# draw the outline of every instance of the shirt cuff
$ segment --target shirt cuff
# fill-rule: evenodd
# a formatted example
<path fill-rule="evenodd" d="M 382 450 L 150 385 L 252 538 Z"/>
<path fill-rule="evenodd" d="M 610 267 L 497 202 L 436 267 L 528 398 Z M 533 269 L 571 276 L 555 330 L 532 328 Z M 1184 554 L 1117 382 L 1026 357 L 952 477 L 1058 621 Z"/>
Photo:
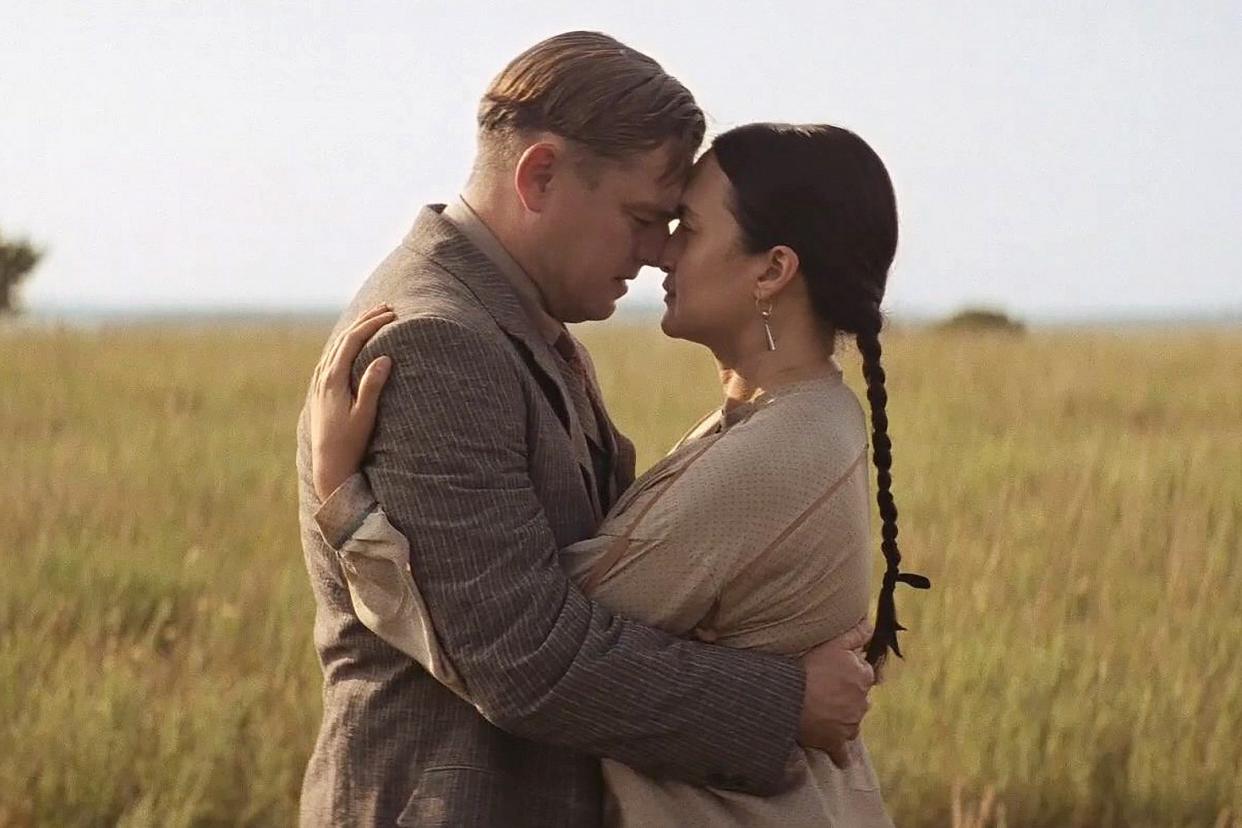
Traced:
<path fill-rule="evenodd" d="M 328 545 L 339 552 L 346 541 L 358 530 L 369 514 L 378 509 L 378 504 L 364 475 L 360 472 L 355 472 L 324 500 L 314 515 L 314 520 Z"/>

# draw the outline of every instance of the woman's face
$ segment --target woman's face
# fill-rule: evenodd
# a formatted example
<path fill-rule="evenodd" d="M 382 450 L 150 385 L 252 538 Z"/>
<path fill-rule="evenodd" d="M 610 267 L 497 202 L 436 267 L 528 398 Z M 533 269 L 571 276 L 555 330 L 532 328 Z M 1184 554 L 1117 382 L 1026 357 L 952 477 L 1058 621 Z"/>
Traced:
<path fill-rule="evenodd" d="M 728 180 L 712 154 L 708 153 L 696 164 L 681 200 L 679 225 L 665 246 L 660 265 L 667 275 L 664 281 L 666 310 L 660 326 L 667 335 L 700 343 L 710 348 L 718 355 L 739 353 L 747 339 L 756 337 L 761 324 L 755 298 L 755 284 L 767 265 L 765 254 L 748 254 L 743 250 L 740 229 L 730 209 L 731 188 Z"/>

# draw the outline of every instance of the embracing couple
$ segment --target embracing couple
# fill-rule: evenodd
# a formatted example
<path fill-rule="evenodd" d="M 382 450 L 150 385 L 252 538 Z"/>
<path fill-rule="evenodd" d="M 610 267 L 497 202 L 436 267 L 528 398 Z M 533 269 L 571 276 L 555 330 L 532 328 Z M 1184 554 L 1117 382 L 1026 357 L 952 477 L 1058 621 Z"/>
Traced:
<path fill-rule="evenodd" d="M 514 59 L 490 85 L 478 110 L 478 157 L 460 198 L 424 208 L 408 234 L 361 288 L 323 352 L 299 426 L 301 539 L 317 605 L 314 637 L 324 674 L 323 721 L 304 779 L 300 815 L 305 825 L 529 826 L 891 826 L 859 728 L 878 666 L 897 646 L 893 591 L 899 581 L 925 588 L 927 579 L 900 572 L 880 344 L 881 302 L 898 235 L 895 199 L 884 165 L 863 139 L 837 126 L 752 124 L 723 133 L 696 162 L 706 123 L 691 94 L 651 59 L 602 34 L 577 32 L 549 38 Z M 637 481 L 634 449 L 609 418 L 588 354 L 564 324 L 607 318 L 643 264 L 666 272 L 664 333 L 709 347 L 719 365 L 724 400 Z M 886 568 L 874 631 L 869 624 L 869 453 L 874 462 Z M 833 346 L 847 335 L 856 340 L 867 382 L 870 420 L 843 381 Z M 636 394 L 677 394 L 654 383 Z"/>

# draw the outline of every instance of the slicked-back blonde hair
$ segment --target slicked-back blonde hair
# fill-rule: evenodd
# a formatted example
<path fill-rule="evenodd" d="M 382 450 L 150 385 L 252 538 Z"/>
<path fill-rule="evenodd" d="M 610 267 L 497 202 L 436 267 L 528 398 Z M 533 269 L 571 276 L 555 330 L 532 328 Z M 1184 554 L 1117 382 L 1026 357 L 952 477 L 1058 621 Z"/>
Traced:
<path fill-rule="evenodd" d="M 480 161 L 489 168 L 512 162 L 524 136 L 545 130 L 573 142 L 596 158 L 620 161 L 669 143 L 672 149 L 664 178 L 669 180 L 687 174 L 705 134 L 705 118 L 690 92 L 651 58 L 602 33 L 575 31 L 548 38 L 519 55 L 494 79 L 481 100 L 478 113 Z"/>

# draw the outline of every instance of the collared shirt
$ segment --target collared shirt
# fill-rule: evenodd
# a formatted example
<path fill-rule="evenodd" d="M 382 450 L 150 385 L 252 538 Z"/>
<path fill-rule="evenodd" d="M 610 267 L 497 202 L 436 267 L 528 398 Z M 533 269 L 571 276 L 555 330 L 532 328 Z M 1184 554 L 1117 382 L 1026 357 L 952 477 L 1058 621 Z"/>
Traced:
<path fill-rule="evenodd" d="M 513 287 L 524 312 L 554 353 L 577 414 L 587 445 L 601 517 L 609 506 L 615 447 L 607 431 L 607 418 L 602 409 L 602 398 L 591 365 L 562 322 L 549 314 L 540 287 L 505 248 L 497 237 L 464 198 L 459 196 L 455 201 L 447 205 L 442 214 L 481 252 L 490 260 Z"/>
<path fill-rule="evenodd" d="M 464 198 L 460 197 L 447 205 L 442 215 L 454 224 L 480 252 L 493 262 L 514 288 L 524 311 L 533 322 L 539 334 L 552 346 L 566 330 L 565 325 L 550 315 L 540 289 L 536 283 L 507 250 Z"/>

